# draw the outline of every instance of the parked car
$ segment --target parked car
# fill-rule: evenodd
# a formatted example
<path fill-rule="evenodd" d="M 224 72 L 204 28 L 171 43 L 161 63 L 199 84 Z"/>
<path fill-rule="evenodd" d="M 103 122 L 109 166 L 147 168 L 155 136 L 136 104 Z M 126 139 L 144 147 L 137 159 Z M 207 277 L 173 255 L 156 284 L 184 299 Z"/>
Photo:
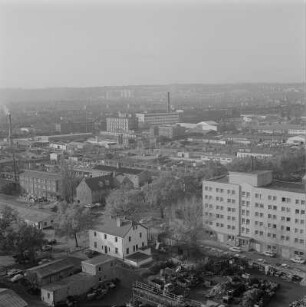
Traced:
<path fill-rule="evenodd" d="M 264 250 L 263 255 L 270 257 L 274 257 L 276 254 L 274 252 L 267 250 L 269 251 L 265 251 Z"/>
<path fill-rule="evenodd" d="M 52 240 L 48 240 L 46 241 L 48 245 L 53 245 L 57 244 L 57 240 L 55 239 L 50 239 Z"/>
<path fill-rule="evenodd" d="M 302 258 L 298 256 L 297 256 L 293 258 L 291 258 L 291 261 L 295 263 L 304 264 L 305 263 L 305 259 Z"/>
<path fill-rule="evenodd" d="M 233 252 L 239 253 L 242 252 L 240 247 L 232 246 L 234 247 L 230 247 L 229 250 Z"/>
<path fill-rule="evenodd" d="M 7 274 L 8 277 L 12 277 L 18 274 L 22 274 L 23 272 L 22 270 L 18 269 L 12 269 L 8 271 Z"/>
<path fill-rule="evenodd" d="M 52 245 L 47 245 L 49 244 L 42 246 L 42 251 L 51 251 L 52 249 Z"/>
<path fill-rule="evenodd" d="M 9 280 L 14 283 L 24 278 L 23 274 L 18 274 L 14 276 Z"/>

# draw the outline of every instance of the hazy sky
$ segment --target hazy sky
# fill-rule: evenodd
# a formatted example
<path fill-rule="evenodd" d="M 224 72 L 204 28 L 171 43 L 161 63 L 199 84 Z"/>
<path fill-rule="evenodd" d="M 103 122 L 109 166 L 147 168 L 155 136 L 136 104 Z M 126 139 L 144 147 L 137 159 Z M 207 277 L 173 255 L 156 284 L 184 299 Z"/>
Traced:
<path fill-rule="evenodd" d="M 96 1 L 44 0 L 28 1 L 0 0 L 0 87 L 65 87 L 142 84 L 187 83 L 283 82 L 301 82 L 305 80 L 305 0 L 222 1 L 216 0 L 155 1 L 151 0 L 133 1 Z"/>

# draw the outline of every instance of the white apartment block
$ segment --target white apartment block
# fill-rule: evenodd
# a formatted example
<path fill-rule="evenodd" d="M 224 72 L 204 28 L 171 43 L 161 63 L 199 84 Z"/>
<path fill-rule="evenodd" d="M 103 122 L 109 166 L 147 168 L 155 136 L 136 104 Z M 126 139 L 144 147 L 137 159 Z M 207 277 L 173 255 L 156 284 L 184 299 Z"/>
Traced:
<path fill-rule="evenodd" d="M 305 176 L 302 183 L 292 183 L 272 181 L 272 171 L 255 171 L 251 173 L 230 172 L 229 175 L 220 179 L 209 181 L 203 181 L 203 206 L 204 222 L 217 237 L 220 242 L 238 245 L 248 250 L 253 249 L 259 252 L 271 250 L 285 258 L 289 258 L 295 255 L 306 255 L 306 187 Z"/>
<path fill-rule="evenodd" d="M 172 112 L 170 113 L 136 113 L 136 116 L 140 125 L 146 126 L 161 125 L 159 126 L 166 125 L 170 125 L 177 124 L 180 120 L 180 114 L 176 112 Z"/>
<path fill-rule="evenodd" d="M 148 231 L 146 227 L 138 223 L 135 223 L 129 220 L 124 219 L 120 218 L 108 217 L 104 217 L 101 226 L 94 228 L 96 229 L 89 230 L 89 248 L 102 254 L 106 254 L 117 258 L 124 259 L 129 256 L 139 251 L 143 251 L 147 249 L 148 245 Z"/>

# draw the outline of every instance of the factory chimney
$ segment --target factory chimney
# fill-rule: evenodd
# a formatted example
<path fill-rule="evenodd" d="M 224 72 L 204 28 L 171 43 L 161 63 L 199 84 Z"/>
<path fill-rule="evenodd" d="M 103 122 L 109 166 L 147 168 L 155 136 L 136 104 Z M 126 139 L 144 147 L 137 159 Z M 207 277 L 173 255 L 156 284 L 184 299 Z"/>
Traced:
<path fill-rule="evenodd" d="M 12 114 L 8 113 L 9 128 L 9 132 L 8 137 L 9 146 L 12 146 L 12 126 L 11 119 L 11 115 Z"/>
<path fill-rule="evenodd" d="M 167 108 L 167 112 L 170 113 L 171 112 L 170 97 L 170 92 L 168 92 Z"/>

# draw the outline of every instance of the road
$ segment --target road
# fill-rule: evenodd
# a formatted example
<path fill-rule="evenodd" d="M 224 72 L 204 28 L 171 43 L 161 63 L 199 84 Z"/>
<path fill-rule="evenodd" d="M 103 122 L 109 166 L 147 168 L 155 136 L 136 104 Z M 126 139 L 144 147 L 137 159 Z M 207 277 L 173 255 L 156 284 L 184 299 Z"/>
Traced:
<path fill-rule="evenodd" d="M 286 264 L 292 268 L 296 269 L 297 271 L 301 271 L 306 273 L 306 264 L 298 264 L 293 262 L 289 260 L 284 259 L 278 256 L 274 257 L 269 257 L 255 251 L 249 252 L 244 251 L 240 254 L 244 256 L 248 259 L 253 260 L 255 261 L 259 259 L 262 259 L 268 264 L 274 265 L 279 264 Z M 202 248 L 209 247 L 213 249 L 209 252 L 212 252 L 220 253 L 224 251 L 229 251 L 229 246 L 223 244 L 215 241 L 205 240 L 206 241 L 202 241 L 201 246 Z M 234 254 L 236 253 L 232 252 L 230 253 Z"/>

